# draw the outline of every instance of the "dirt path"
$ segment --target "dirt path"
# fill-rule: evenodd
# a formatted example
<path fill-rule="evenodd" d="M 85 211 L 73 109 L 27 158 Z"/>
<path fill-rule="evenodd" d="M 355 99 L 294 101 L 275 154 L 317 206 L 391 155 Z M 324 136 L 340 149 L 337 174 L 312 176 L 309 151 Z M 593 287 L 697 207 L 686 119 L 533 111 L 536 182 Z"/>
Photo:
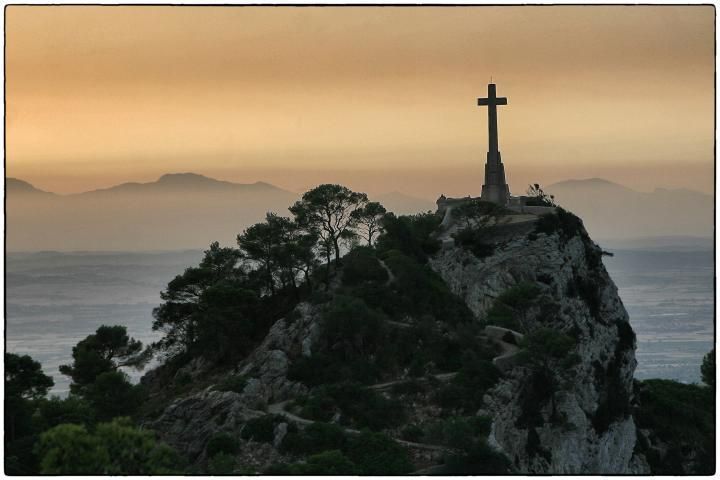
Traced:
<path fill-rule="evenodd" d="M 385 269 L 388 274 L 388 279 L 385 284 L 386 286 L 393 282 L 395 279 L 395 277 L 392 271 L 382 259 L 378 258 L 377 259 L 381 266 Z"/>
<path fill-rule="evenodd" d="M 304 418 L 287 411 L 285 408 L 292 400 L 286 400 L 268 405 L 266 413 L 281 415 L 293 422 L 306 426 L 315 423 L 315 421 Z M 411 442 L 395 437 L 391 437 L 395 442 L 406 447 L 410 448 L 433 451 L 452 451 L 452 448 L 446 446 Z M 502 348 L 501 353 L 492 360 L 494 364 L 498 359 L 502 359 L 510 357 L 514 355 L 520 350 L 518 346 L 496 339 L 493 340 Z M 424 379 L 414 379 L 401 379 L 367 386 L 366 388 L 377 391 L 382 391 L 391 388 L 396 385 Z M 442 381 L 451 381 L 459 372 L 447 372 L 433 375 L 435 379 Z M 414 472 L 411 474 L 427 474 L 437 470 L 440 466 L 438 465 Z M 342 428 L 346 433 L 355 435 L 362 433 L 358 430 L 349 428 Z"/>

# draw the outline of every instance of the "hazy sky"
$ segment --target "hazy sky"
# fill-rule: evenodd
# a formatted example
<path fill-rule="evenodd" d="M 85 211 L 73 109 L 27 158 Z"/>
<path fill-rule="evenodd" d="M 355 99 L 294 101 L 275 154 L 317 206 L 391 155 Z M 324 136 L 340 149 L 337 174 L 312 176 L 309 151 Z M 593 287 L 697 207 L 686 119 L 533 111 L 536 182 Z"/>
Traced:
<path fill-rule="evenodd" d="M 509 105 L 499 109 L 500 147 L 512 193 L 522 193 L 527 183 L 599 176 L 645 191 L 657 186 L 692 188 L 710 193 L 713 187 L 714 9 L 709 6 L 662 7 L 631 6 L 459 7 L 426 8 L 388 7 L 175 7 L 9 6 L 7 11 L 7 174 L 55 192 L 83 191 L 127 181 L 150 181 L 167 172 L 191 171 L 241 183 L 262 180 L 296 191 L 330 180 L 372 193 L 396 190 L 422 196 L 479 194 L 487 144 L 487 110 L 476 106 L 476 97 L 485 95 L 491 74 Z"/>

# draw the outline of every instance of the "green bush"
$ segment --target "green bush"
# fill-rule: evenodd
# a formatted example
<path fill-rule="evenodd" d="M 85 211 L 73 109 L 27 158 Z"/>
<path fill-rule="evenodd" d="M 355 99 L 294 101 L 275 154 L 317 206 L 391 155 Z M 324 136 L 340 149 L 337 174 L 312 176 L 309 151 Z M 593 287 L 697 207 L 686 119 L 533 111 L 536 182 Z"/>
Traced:
<path fill-rule="evenodd" d="M 375 352 L 382 343 L 384 336 L 385 319 L 382 314 L 368 307 L 366 303 L 357 298 L 339 295 L 332 300 L 323 313 L 320 323 L 322 341 L 328 345 L 332 345 L 334 351 L 340 360 L 349 360 L 361 357 L 366 357 Z"/>
<path fill-rule="evenodd" d="M 496 300 L 492 307 L 488 311 L 484 322 L 489 325 L 499 326 L 517 331 L 523 331 L 522 325 L 515 318 L 513 310 L 506 305 Z"/>
<path fill-rule="evenodd" d="M 424 436 L 424 431 L 420 426 L 413 424 L 405 426 L 401 432 L 401 438 L 407 441 L 414 442 L 421 442 Z"/>
<path fill-rule="evenodd" d="M 402 475 L 412 471 L 413 467 L 406 450 L 386 435 L 379 433 L 365 431 L 351 438 L 347 450 L 347 456 L 358 466 L 360 475 Z"/>
<path fill-rule="evenodd" d="M 388 280 L 388 274 L 376 257 L 374 249 L 370 247 L 356 247 L 343 258 L 343 284 L 351 286 L 357 285 L 364 282 L 383 284 Z"/>
<path fill-rule="evenodd" d="M 704 356 L 701 366 L 701 375 L 703 382 L 709 386 L 714 387 L 715 385 L 715 370 L 715 349 L 713 348 L 709 353 Z"/>
<path fill-rule="evenodd" d="M 119 417 L 110 422 L 98 424 L 91 433 L 84 426 L 69 424 L 61 424 L 42 433 L 35 449 L 41 460 L 39 473 L 49 475 L 167 475 L 180 473 L 181 459 L 169 446 L 156 440 L 153 432 L 133 427 L 128 418 Z"/>
<path fill-rule="evenodd" d="M 296 464 L 291 468 L 292 474 L 303 475 L 357 475 L 359 472 L 358 467 L 339 450 L 331 450 L 310 456 L 305 463 Z"/>
<path fill-rule="evenodd" d="M 618 329 L 619 341 L 618 348 L 623 351 L 634 348 L 636 336 L 629 322 L 623 321 L 618 321 L 616 324 Z"/>
<path fill-rule="evenodd" d="M 404 420 L 405 413 L 401 403 L 395 399 L 389 399 L 374 391 L 365 388 L 358 383 L 344 382 L 338 384 L 324 385 L 316 389 L 302 404 L 301 416 L 320 421 L 329 421 L 337 410 L 341 413 L 341 422 L 360 428 L 369 428 L 373 430 L 379 430 L 399 424 Z"/>
<path fill-rule="evenodd" d="M 487 233 L 482 229 L 470 228 L 466 228 L 453 235 L 454 241 L 456 246 L 459 246 L 469 251 L 478 258 L 482 259 L 492 255 L 495 249 L 494 244 L 489 241 L 487 237 Z"/>
<path fill-rule="evenodd" d="M 346 432 L 340 427 L 334 424 L 319 422 L 315 422 L 300 430 L 288 431 L 281 445 L 281 450 L 295 454 L 313 454 L 328 450 L 345 450 L 348 441 Z"/>
<path fill-rule="evenodd" d="M 529 308 L 533 305 L 540 293 L 540 289 L 536 284 L 529 282 L 521 282 L 507 290 L 497 297 L 493 305 L 488 311 L 485 321 L 486 324 L 499 326 L 522 332 L 524 329 L 520 319 Z"/>
<path fill-rule="evenodd" d="M 253 440 L 259 442 L 272 442 L 274 438 L 274 430 L 277 425 L 286 421 L 284 417 L 280 415 L 274 415 L 270 414 L 248 420 L 241 432 L 241 438 L 248 440 Z"/>
<path fill-rule="evenodd" d="M 423 263 L 427 262 L 428 255 L 432 255 L 440 249 L 440 242 L 430 236 L 436 231 L 442 220 L 440 216 L 429 212 L 421 214 L 397 217 L 391 213 L 386 215 L 383 219 L 384 232 L 378 238 L 376 245 L 377 251 L 383 253 L 392 250 L 397 250 Z"/>
<path fill-rule="evenodd" d="M 658 475 L 712 475 L 715 471 L 715 401 L 713 389 L 695 384 L 684 384 L 670 380 L 653 379 L 639 382 L 639 394 L 640 408 L 635 411 L 634 416 L 638 428 L 649 430 L 668 446 L 664 455 L 660 455 L 656 450 L 645 451 L 653 474 Z"/>
<path fill-rule="evenodd" d="M 561 240 L 564 242 L 577 235 L 583 235 L 584 231 L 584 227 L 581 219 L 560 207 L 557 207 L 555 213 L 550 213 L 542 215 L 538 218 L 535 228 L 535 232 L 550 235 L 557 232 L 560 236 Z"/>
<path fill-rule="evenodd" d="M 488 445 L 486 441 L 475 441 L 465 446 L 463 453 L 449 455 L 446 459 L 446 466 L 442 474 L 449 475 L 469 475 L 508 474 L 511 463 L 508 458 Z"/>
<path fill-rule="evenodd" d="M 315 386 L 334 383 L 349 379 L 365 384 L 369 384 L 381 377 L 381 369 L 368 358 L 358 358 L 347 360 L 331 355 L 320 352 L 307 357 L 300 357 L 291 363 L 288 370 L 288 378 L 295 381 L 299 381 L 309 386 Z"/>
<path fill-rule="evenodd" d="M 454 410 L 470 413 L 475 411 L 482 406 L 482 399 L 484 392 L 493 387 L 500 380 L 500 371 L 488 360 L 479 358 L 472 352 L 464 352 L 463 357 L 463 364 L 457 375 L 445 386 L 437 391 L 436 396 L 437 403 L 445 409 Z"/>
<path fill-rule="evenodd" d="M 231 375 L 226 377 L 219 383 L 213 387 L 213 390 L 224 392 L 229 392 L 242 393 L 244 389 L 247 384 L 247 379 L 243 376 Z"/>
<path fill-rule="evenodd" d="M 385 313 L 394 318 L 400 318 L 410 315 L 418 318 L 427 315 L 451 325 L 455 325 L 472 321 L 474 317 L 464 301 L 452 293 L 442 278 L 428 266 L 419 263 L 410 257 L 398 252 L 388 252 L 384 261 L 395 275 L 395 281 L 390 285 L 394 296 L 389 298 L 389 303 L 379 306 Z"/>
<path fill-rule="evenodd" d="M 227 433 L 216 433 L 211 437 L 206 445 L 206 453 L 208 458 L 211 458 L 218 454 L 223 453 L 233 455 L 237 453 L 239 449 L 239 444 L 236 438 Z"/>
<path fill-rule="evenodd" d="M 235 464 L 236 464 L 235 458 L 233 455 L 226 453 L 218 453 L 208 460 L 208 473 L 211 475 L 229 475 L 234 473 Z"/>

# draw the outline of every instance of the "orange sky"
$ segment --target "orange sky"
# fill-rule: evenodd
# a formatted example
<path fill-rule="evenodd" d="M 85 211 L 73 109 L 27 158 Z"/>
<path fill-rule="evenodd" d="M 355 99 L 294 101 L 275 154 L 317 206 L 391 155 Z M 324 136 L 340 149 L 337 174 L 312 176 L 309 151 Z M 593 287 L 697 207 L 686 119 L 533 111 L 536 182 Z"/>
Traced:
<path fill-rule="evenodd" d="M 708 6 L 660 7 L 445 7 L 441 8 L 215 7 L 9 6 L 6 11 L 7 174 L 55 192 L 83 191 L 127 181 L 151 181 L 163 173 L 190 171 L 239 182 L 267 181 L 298 192 L 320 182 L 335 181 L 372 193 L 396 190 L 422 196 L 479 194 L 487 144 L 486 110 L 475 106 L 491 75 L 510 103 L 499 112 L 500 147 L 513 193 L 522 193 L 527 183 L 599 176 L 639 189 L 680 187 L 713 191 L 714 9 Z"/>

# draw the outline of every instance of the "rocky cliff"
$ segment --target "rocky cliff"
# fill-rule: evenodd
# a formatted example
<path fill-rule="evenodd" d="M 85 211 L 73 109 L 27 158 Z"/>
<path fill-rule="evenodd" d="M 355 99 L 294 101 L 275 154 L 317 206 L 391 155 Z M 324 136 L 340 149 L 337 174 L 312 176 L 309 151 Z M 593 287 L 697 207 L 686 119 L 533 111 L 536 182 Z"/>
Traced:
<path fill-rule="evenodd" d="M 500 238 L 492 255 L 480 259 L 465 249 L 456 247 L 443 235 L 445 248 L 429 261 L 454 292 L 464 299 L 478 319 L 486 318 L 500 296 L 517 285 L 528 284 L 540 286 L 538 300 L 524 316 L 524 329 L 530 331 L 545 327 L 569 334 L 577 340 L 576 351 L 580 361 L 568 368 L 556 367 L 560 388 L 555 394 L 554 412 L 550 401 L 542 405 L 527 400 L 538 380 L 531 369 L 520 367 L 510 370 L 493 390 L 485 395 L 486 411 L 494 418 L 490 440 L 511 459 L 516 471 L 531 473 L 648 473 L 644 457 L 635 455 L 636 427 L 630 412 L 633 399 L 633 374 L 635 367 L 635 337 L 616 287 L 601 262 L 602 251 L 589 237 L 580 223 L 564 213 L 567 223 L 545 233 L 537 233 L 535 219 L 501 227 L 496 234 Z"/>
<path fill-rule="evenodd" d="M 455 243 L 453 235 L 457 229 L 446 223 L 437 235 L 440 245 L 426 263 L 443 279 L 449 290 L 465 302 L 478 326 L 497 325 L 523 334 L 493 340 L 492 335 L 478 333 L 477 338 L 501 372 L 490 388 L 477 389 L 478 403 L 470 403 L 469 418 L 490 419 L 488 432 L 482 440 L 507 459 L 507 471 L 518 473 L 590 473 L 594 474 L 649 473 L 644 457 L 636 452 L 636 427 L 632 416 L 635 337 L 617 290 L 602 264 L 602 250 L 591 241 L 578 218 L 563 212 L 543 218 L 527 215 L 499 221 L 484 232 L 483 244 L 490 247 L 480 254 Z M 293 402 L 301 405 L 323 386 L 304 382 L 290 372 L 293 366 L 339 347 L 323 337 L 322 314 L 341 283 L 339 279 L 323 298 L 299 303 L 291 315 L 276 322 L 257 349 L 230 372 L 219 373 L 197 361 L 180 372 L 199 386 L 173 399 L 147 424 L 196 463 L 207 462 L 206 445 L 211 437 L 223 431 L 242 440 L 236 460 L 252 472 L 263 472 L 272 463 L 302 460 L 303 456 L 282 447 L 288 433 L 312 423 Z M 437 368 L 435 360 L 419 374 L 410 367 L 379 373 L 382 382 L 362 387 L 399 404 L 405 411 L 402 424 L 379 428 L 408 452 L 415 469 L 428 472 L 459 448 L 453 442 L 431 441 L 432 435 L 419 433 L 412 439 L 409 430 L 454 418 L 459 410 L 452 401 L 441 400 L 474 383 L 452 384 L 456 390 L 447 390 L 443 385 L 467 374 Z M 405 314 L 385 321 L 378 331 L 393 339 L 421 325 L 420 315 Z M 436 317 L 431 327 L 449 342 L 459 342 L 459 330 Z M 350 415 L 338 408 L 328 422 L 345 425 L 346 433 L 354 436 L 359 431 L 343 423 Z M 269 435 L 249 434 L 254 419 L 268 418 Z M 378 262 L 389 271 L 388 289 L 403 276 L 388 260 Z M 538 332 L 552 332 L 537 350 L 532 342 Z M 234 387 L 223 387 L 231 377 L 241 379 Z M 378 351 L 367 355 L 378 365 Z M 562 354 L 557 354 L 557 342 L 565 344 Z M 498 362 L 499 356 L 512 361 Z"/>

